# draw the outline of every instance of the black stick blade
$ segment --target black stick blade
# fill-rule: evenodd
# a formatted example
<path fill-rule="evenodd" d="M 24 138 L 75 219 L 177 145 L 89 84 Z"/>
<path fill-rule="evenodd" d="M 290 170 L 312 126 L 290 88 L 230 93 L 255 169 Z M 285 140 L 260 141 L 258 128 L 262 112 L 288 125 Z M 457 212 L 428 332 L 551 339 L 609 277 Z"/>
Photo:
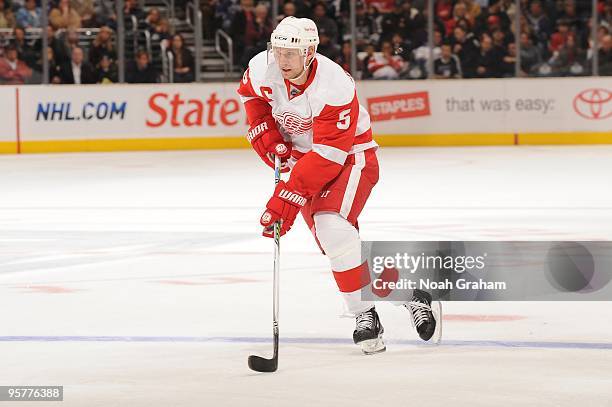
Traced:
<path fill-rule="evenodd" d="M 255 371 L 260 372 L 275 372 L 278 367 L 278 358 L 274 357 L 270 359 L 263 358 L 255 355 L 250 355 L 248 358 L 248 364 L 249 368 Z"/>

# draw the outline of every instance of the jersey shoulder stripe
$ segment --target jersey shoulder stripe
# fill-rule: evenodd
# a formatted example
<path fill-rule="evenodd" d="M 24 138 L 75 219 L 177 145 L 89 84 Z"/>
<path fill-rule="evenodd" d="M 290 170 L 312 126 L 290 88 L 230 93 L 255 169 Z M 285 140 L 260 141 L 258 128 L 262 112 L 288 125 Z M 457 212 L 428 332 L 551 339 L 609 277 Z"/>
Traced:
<path fill-rule="evenodd" d="M 355 95 L 355 84 L 353 79 L 341 66 L 324 56 L 317 54 L 317 61 L 318 63 L 315 81 L 311 85 L 309 95 L 313 109 L 313 114 L 316 116 L 326 105 L 331 106 L 343 106 L 351 103 Z"/>

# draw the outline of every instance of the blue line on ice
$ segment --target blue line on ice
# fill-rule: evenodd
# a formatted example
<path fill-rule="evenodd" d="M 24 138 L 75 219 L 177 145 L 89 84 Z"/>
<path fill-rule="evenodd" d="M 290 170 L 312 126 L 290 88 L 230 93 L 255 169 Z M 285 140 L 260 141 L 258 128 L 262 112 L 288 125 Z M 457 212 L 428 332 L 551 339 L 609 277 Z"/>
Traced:
<path fill-rule="evenodd" d="M 169 343 L 174 342 L 243 343 L 248 344 L 267 343 L 271 342 L 271 337 L 246 337 L 182 336 L 0 336 L 0 342 L 146 342 Z M 504 347 L 527 348 L 574 349 L 597 349 L 612 350 L 612 343 L 582 342 L 529 341 L 470 340 L 443 340 L 442 346 L 467 347 Z M 293 337 L 280 338 L 280 342 L 291 344 L 353 344 L 352 340 L 341 338 Z M 423 345 L 432 346 L 421 341 L 389 339 L 388 343 L 403 345 Z"/>

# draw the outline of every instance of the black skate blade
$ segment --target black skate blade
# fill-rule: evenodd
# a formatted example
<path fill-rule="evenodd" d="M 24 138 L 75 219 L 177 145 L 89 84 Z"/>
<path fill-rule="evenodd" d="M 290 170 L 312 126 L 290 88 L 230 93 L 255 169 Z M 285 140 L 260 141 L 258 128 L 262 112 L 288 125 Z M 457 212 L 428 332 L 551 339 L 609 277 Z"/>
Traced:
<path fill-rule="evenodd" d="M 250 369 L 259 372 L 275 372 L 278 367 L 278 358 L 268 359 L 254 355 L 250 355 L 248 358 L 248 365 Z"/>

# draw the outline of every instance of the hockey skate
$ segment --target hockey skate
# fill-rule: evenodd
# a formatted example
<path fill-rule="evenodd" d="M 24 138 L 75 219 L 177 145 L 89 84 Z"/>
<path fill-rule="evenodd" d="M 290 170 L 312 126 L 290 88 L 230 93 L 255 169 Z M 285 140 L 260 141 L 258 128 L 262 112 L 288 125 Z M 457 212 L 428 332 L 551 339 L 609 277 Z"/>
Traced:
<path fill-rule="evenodd" d="M 377 313 L 374 306 L 372 308 L 357 315 L 356 320 L 356 328 L 353 334 L 354 343 L 360 345 L 361 348 L 364 354 L 369 355 L 385 351 L 386 347 L 382 337 L 384 330 L 381 324 Z"/>
<path fill-rule="evenodd" d="M 436 344 L 440 343 L 442 334 L 442 310 L 440 301 L 433 301 L 430 294 L 421 290 L 415 289 L 411 301 L 404 305 L 410 313 L 412 326 L 416 329 L 421 339 L 425 341 L 431 341 Z"/>

